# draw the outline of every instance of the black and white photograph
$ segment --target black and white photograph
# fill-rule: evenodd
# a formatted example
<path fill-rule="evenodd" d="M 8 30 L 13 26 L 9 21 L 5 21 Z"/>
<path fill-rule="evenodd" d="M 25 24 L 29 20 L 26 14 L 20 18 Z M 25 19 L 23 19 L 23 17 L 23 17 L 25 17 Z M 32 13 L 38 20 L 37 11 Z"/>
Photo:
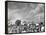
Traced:
<path fill-rule="evenodd" d="M 24 2 L 20 1 L 6 1 L 5 4 L 5 22 L 6 20 L 5 25 L 5 33 L 12 34 L 17 34 L 30 33 L 36 33 L 45 32 L 45 3 L 39 2 L 26 2 L 22 1 Z"/>

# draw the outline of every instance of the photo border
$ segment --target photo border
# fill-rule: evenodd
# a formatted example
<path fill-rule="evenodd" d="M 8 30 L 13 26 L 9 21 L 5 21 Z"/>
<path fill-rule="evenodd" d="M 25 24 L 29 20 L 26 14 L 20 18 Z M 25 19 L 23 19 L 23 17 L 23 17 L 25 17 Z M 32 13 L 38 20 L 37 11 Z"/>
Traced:
<path fill-rule="evenodd" d="M 44 4 L 44 23 L 45 23 L 45 3 L 44 2 L 27 2 L 27 1 L 5 1 L 5 34 L 23 34 L 23 33 L 8 33 L 8 2 L 17 2 L 17 3 L 35 3 L 35 4 Z M 25 33 L 41 33 L 41 32 L 25 32 Z M 44 32 L 45 32 L 45 31 Z M 42 33 L 43 33 L 43 32 Z"/>

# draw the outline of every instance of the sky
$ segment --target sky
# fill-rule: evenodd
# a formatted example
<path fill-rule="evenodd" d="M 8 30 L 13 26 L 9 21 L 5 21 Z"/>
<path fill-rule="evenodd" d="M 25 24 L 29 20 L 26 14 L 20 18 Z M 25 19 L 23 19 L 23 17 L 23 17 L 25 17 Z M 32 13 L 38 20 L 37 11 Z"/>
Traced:
<path fill-rule="evenodd" d="M 32 21 L 36 20 L 36 22 L 41 20 L 39 19 L 40 17 L 39 18 L 40 15 L 44 18 L 44 4 L 31 3 L 24 3 L 12 2 L 8 2 L 8 20 L 13 22 L 13 24 L 16 20 L 17 19 L 28 21 Z M 43 16 L 41 15 L 42 13 L 43 15 Z"/>

